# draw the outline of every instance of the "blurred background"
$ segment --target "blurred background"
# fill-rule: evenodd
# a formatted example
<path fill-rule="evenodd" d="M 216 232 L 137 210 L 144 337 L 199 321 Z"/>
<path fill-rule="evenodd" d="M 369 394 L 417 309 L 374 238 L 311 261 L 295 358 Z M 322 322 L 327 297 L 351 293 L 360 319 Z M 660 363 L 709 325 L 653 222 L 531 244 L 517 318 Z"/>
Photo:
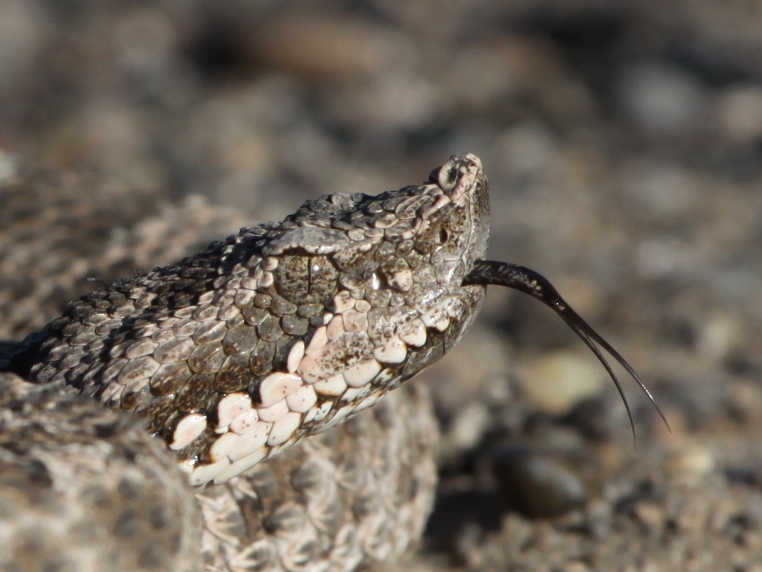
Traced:
<path fill-rule="evenodd" d="M 460 347 L 423 376 L 432 389 L 443 429 L 440 491 L 434 519 L 411 570 L 649 570 L 762 571 L 762 293 L 762 2 L 755 0 L 618 0 L 289 1 L 261 0 L 0 0 L 0 338 L 18 339 L 58 315 L 66 301 L 93 287 L 85 278 L 113 279 L 170 262 L 247 224 L 280 219 L 306 199 L 333 192 L 378 192 L 420 182 L 452 153 L 470 151 L 481 157 L 492 186 L 490 258 L 527 265 L 548 277 L 575 309 L 620 350 L 645 379 L 672 426 L 668 432 L 642 394 L 621 374 L 633 411 L 638 443 L 634 446 L 625 410 L 604 369 L 554 314 L 528 298 L 492 287 L 480 321 Z"/>

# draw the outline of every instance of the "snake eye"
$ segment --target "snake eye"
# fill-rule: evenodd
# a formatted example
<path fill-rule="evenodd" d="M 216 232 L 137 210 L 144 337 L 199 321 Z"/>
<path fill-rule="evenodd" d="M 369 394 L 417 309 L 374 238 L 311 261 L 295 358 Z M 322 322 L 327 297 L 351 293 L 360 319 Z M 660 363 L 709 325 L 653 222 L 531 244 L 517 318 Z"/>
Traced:
<path fill-rule="evenodd" d="M 456 165 L 449 165 L 449 169 L 447 165 L 441 169 L 439 175 L 439 180 L 440 188 L 446 191 L 451 190 L 456 184 L 459 179 L 460 171 Z"/>
<path fill-rule="evenodd" d="M 439 244 L 445 244 L 449 239 L 449 232 L 445 229 L 443 228 L 439 230 L 439 237 L 438 235 Z"/>
<path fill-rule="evenodd" d="M 440 167 L 432 171 L 429 177 L 430 182 L 437 184 L 445 192 L 450 191 L 457 186 L 462 174 L 460 168 L 460 164 L 452 158 L 452 159 Z"/>

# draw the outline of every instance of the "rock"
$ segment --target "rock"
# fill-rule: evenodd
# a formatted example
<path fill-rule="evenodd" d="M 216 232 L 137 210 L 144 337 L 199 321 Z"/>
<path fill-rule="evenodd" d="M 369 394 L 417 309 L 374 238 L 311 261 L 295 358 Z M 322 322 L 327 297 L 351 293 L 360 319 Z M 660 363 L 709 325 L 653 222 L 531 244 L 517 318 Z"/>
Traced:
<path fill-rule="evenodd" d="M 582 358 L 579 352 L 560 351 L 546 354 L 529 364 L 522 376 L 523 389 L 527 397 L 535 407 L 545 412 L 560 415 L 568 413 L 577 403 L 596 394 L 602 389 L 606 374 L 594 360 Z"/>
<path fill-rule="evenodd" d="M 576 475 L 553 459 L 518 449 L 504 451 L 495 458 L 493 464 L 493 474 L 500 490 L 509 505 L 524 515 L 531 518 L 545 518 L 559 515 L 584 505 L 587 499 L 586 492 L 582 483 Z"/>

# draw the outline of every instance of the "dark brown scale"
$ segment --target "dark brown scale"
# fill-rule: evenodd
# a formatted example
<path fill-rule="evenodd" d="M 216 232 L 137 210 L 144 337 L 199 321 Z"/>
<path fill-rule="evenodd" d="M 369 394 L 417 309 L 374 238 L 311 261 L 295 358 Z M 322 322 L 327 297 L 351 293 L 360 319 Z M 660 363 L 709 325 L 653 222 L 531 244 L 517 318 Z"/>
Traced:
<path fill-rule="evenodd" d="M 262 340 L 270 342 L 275 342 L 281 336 L 281 331 L 278 318 L 269 314 L 257 325 L 257 333 Z"/>
<path fill-rule="evenodd" d="M 141 394 L 137 392 L 125 392 L 121 399 L 121 405 L 123 408 L 136 409 L 141 403 Z M 100 394 L 94 394 L 93 397 L 100 397 Z"/>
<path fill-rule="evenodd" d="M 233 356 L 233 355 L 246 354 L 253 350 L 257 343 L 258 339 L 255 328 L 248 325 L 242 324 L 228 330 L 222 341 L 223 348 L 226 354 Z"/>
<path fill-rule="evenodd" d="M 222 393 L 229 393 L 239 391 L 245 388 L 248 384 L 252 376 L 252 369 L 249 362 L 249 355 L 243 355 L 228 356 L 222 365 L 216 379 L 216 390 Z"/>
<path fill-rule="evenodd" d="M 193 335 L 193 340 L 198 344 L 208 344 L 220 341 L 224 338 L 228 330 L 227 324 L 224 322 L 219 322 L 209 321 L 199 325 Z"/>
<path fill-rule="evenodd" d="M 291 349 L 300 338 L 290 336 L 282 336 L 276 343 L 275 352 L 272 361 L 274 371 L 286 371 L 287 367 L 287 359 Z"/>
<path fill-rule="evenodd" d="M 399 246 L 395 246 L 395 244 L 390 242 L 385 242 L 380 245 L 375 251 L 374 256 L 377 261 L 382 262 L 388 260 L 397 254 Z"/>
<path fill-rule="evenodd" d="M 375 264 L 374 258 L 375 254 L 375 247 L 368 250 L 364 250 L 358 246 L 350 246 L 335 254 L 332 258 L 339 272 L 347 273 L 351 275 L 361 274 L 363 269 L 368 268 L 372 268 Z"/>
<path fill-rule="evenodd" d="M 54 361 L 59 359 L 63 357 L 70 349 L 65 346 L 56 346 L 49 351 L 46 358 L 50 361 Z"/>
<path fill-rule="evenodd" d="M 223 363 L 225 355 L 221 345 L 216 343 L 198 345 L 192 352 L 188 359 L 188 364 L 191 370 L 195 373 L 200 373 L 213 374 L 219 372 Z"/>
<path fill-rule="evenodd" d="M 216 403 L 215 375 L 209 374 L 194 374 L 177 394 L 174 401 L 176 409 L 185 412 L 191 412 L 208 409 L 210 410 Z"/>
<path fill-rule="evenodd" d="M 250 307 L 242 310 L 242 314 L 246 323 L 253 327 L 259 326 L 265 319 L 270 316 L 269 312 L 265 309 L 256 307 Z M 268 301 L 270 298 L 268 295 Z"/>
<path fill-rule="evenodd" d="M 190 378 L 192 374 L 190 370 L 186 364 L 182 362 L 173 363 L 162 365 L 152 377 L 149 383 L 151 394 L 158 397 L 171 395 L 177 393 L 187 382 Z"/>
<path fill-rule="evenodd" d="M 275 343 L 261 339 L 258 343 L 256 349 L 250 356 L 249 366 L 252 372 L 256 375 L 263 375 L 269 373 L 272 369 L 272 364 L 275 354 L 276 348 Z"/>
<path fill-rule="evenodd" d="M 405 259 L 410 268 L 414 269 L 426 264 L 430 263 L 429 257 L 426 255 L 416 251 L 412 251 L 407 255 Z"/>
<path fill-rule="evenodd" d="M 297 315 L 302 318 L 309 319 L 314 317 L 320 315 L 323 310 L 324 305 L 320 304 L 308 303 L 306 304 L 300 304 L 297 310 Z"/>
<path fill-rule="evenodd" d="M 262 309 L 268 309 L 272 301 L 272 297 L 266 294 L 259 293 L 255 295 L 253 301 L 255 307 Z"/>
<path fill-rule="evenodd" d="M 244 325 L 245 321 L 243 315 L 237 310 L 234 311 L 231 307 L 230 312 L 233 316 L 225 318 L 220 314 L 218 314 L 219 319 L 224 319 L 228 330 Z"/>
<path fill-rule="evenodd" d="M 269 309 L 271 313 L 275 316 L 281 317 L 288 314 L 295 314 L 297 309 L 297 305 L 280 296 L 273 296 L 272 303 Z"/>
<path fill-rule="evenodd" d="M 310 324 L 308 320 L 299 318 L 293 315 L 287 315 L 280 319 L 281 328 L 284 333 L 292 336 L 296 336 L 300 337 L 306 335 L 309 330 Z"/>
<path fill-rule="evenodd" d="M 67 371 L 65 377 L 67 384 L 71 385 L 76 386 L 77 382 L 81 379 L 88 370 L 90 366 L 85 363 L 81 363 Z"/>

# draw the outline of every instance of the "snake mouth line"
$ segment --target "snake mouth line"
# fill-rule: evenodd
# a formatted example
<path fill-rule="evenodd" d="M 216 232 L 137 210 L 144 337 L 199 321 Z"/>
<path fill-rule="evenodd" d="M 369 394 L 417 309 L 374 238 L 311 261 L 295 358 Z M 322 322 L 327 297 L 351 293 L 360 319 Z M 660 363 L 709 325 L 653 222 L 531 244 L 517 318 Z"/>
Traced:
<path fill-rule="evenodd" d="M 498 261 L 484 260 L 477 260 L 463 281 L 463 285 L 493 285 L 504 286 L 530 295 L 554 311 L 592 351 L 611 377 L 624 403 L 631 426 L 634 441 L 636 441 L 636 434 L 631 410 L 618 377 L 598 346 L 602 348 L 618 362 L 638 384 L 658 413 L 667 428 L 671 430 L 665 416 L 657 405 L 651 392 L 634 368 L 626 361 L 618 351 L 599 334 L 564 300 L 554 286 L 545 277 L 526 267 Z"/>

